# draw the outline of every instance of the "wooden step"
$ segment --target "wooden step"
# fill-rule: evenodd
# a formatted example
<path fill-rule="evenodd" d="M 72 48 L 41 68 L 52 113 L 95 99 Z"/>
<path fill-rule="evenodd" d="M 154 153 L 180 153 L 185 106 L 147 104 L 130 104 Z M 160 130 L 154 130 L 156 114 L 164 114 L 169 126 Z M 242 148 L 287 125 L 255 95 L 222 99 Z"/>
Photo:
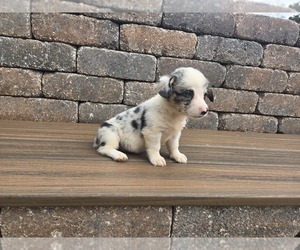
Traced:
<path fill-rule="evenodd" d="M 167 167 L 153 167 L 148 161 L 145 154 L 129 154 L 129 160 L 125 163 L 117 163 L 96 153 L 92 145 L 93 140 L 99 125 L 91 124 L 57 123 L 48 123 L 0 120 L 0 206 L 80 206 L 99 205 L 103 206 L 118 205 L 157 205 L 161 206 L 178 205 L 216 205 L 220 206 L 235 205 L 300 205 L 300 135 L 266 134 L 196 130 L 184 130 L 180 147 L 181 151 L 186 154 L 189 160 L 188 164 L 179 164 L 167 159 Z M 165 147 L 162 147 L 162 155 L 167 156 Z"/>

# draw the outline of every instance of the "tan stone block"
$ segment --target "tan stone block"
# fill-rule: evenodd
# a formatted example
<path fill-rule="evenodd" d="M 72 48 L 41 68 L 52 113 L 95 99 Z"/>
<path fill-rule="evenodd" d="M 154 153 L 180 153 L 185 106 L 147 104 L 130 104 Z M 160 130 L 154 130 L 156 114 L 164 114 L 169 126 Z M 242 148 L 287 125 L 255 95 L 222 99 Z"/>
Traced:
<path fill-rule="evenodd" d="M 103 49 L 92 47 L 81 47 L 78 51 L 77 68 L 79 73 L 98 76 L 109 76 L 115 78 L 142 81 L 150 81 L 150 82 L 155 80 L 156 63 L 156 59 L 153 55 L 149 55 L 134 53 L 130 53 L 119 51 Z"/>
<path fill-rule="evenodd" d="M 0 34 L 6 36 L 17 37 L 30 38 L 31 36 L 31 31 L 30 14 L 28 13 L 0 13 Z"/>
<path fill-rule="evenodd" d="M 254 112 L 257 105 L 258 99 L 258 95 L 254 92 L 241 91 L 225 89 L 218 88 L 214 88 L 216 89 L 213 89 L 214 98 L 214 102 L 210 103 L 209 101 L 209 104 L 210 110 L 214 111 L 227 112 L 248 113 L 252 113 Z"/>
<path fill-rule="evenodd" d="M 298 118 L 284 118 L 280 120 L 279 125 L 279 132 L 287 134 L 300 134 L 300 119 Z"/>
<path fill-rule="evenodd" d="M 226 64 L 233 64 L 253 66 L 258 66 L 261 64 L 261 60 L 263 56 L 263 48 L 260 44 L 256 42 L 230 38 L 225 38 L 217 36 L 206 35 L 202 36 L 199 36 L 197 46 L 196 58 L 202 60 L 207 60 L 214 61 Z"/>
<path fill-rule="evenodd" d="M 85 15 L 98 18 L 101 19 L 107 19 L 120 23 L 133 23 L 157 26 L 161 23 L 162 15 L 164 15 L 160 12 L 146 12 L 142 11 L 144 12 L 107 12 L 89 13 L 85 13 Z"/>
<path fill-rule="evenodd" d="M 262 114 L 270 115 L 283 116 L 300 117 L 300 96 L 287 95 L 283 94 L 277 94 L 267 93 L 260 97 L 258 107 L 258 111 Z"/>
<path fill-rule="evenodd" d="M 79 109 L 79 122 L 88 123 L 97 123 L 101 124 L 105 121 L 114 116 L 128 109 L 129 107 L 125 105 L 117 104 L 100 104 L 87 102 L 85 103 L 80 104 Z"/>
<path fill-rule="evenodd" d="M 32 14 L 32 30 L 34 37 L 40 40 L 64 42 L 69 44 L 82 45 L 92 45 L 102 47 L 111 48 L 115 48 L 118 46 L 119 32 L 119 26 L 115 23 L 108 20 L 99 20 L 83 16 L 73 15 L 68 14 L 52 13 L 48 14 L 42 13 L 44 14 Z"/>
<path fill-rule="evenodd" d="M 163 17 L 162 26 L 166 28 L 186 31 L 191 32 L 198 34 L 208 34 L 225 37 L 231 37 L 234 35 L 235 25 L 234 16 L 232 13 L 233 8 L 229 7 L 232 2 L 231 0 L 222 0 L 222 3 L 220 5 L 220 0 L 216 0 L 216 2 L 204 0 L 194 0 L 192 4 L 191 1 L 174 0 L 179 4 L 174 8 L 180 8 L 180 11 L 167 11 Z M 183 4 L 187 5 L 194 10 L 190 11 L 182 11 Z M 173 0 L 169 0 L 170 7 L 168 8 L 173 9 L 174 7 Z M 197 11 L 195 8 L 200 7 L 202 10 Z M 219 8 L 223 9 L 224 11 L 220 10 Z"/>
<path fill-rule="evenodd" d="M 149 99 L 158 93 L 158 84 L 156 83 L 136 82 L 127 82 L 126 81 L 125 86 L 124 104 L 132 106 L 135 106 Z"/>
<path fill-rule="evenodd" d="M 215 112 L 208 112 L 206 115 L 199 119 L 189 119 L 186 126 L 188 128 L 198 129 L 209 130 L 217 130 L 218 128 L 218 114 Z"/>
<path fill-rule="evenodd" d="M 42 91 L 41 90 L 42 74 L 43 73 L 31 70 L 26 70 L 14 68 L 6 68 L 0 67 L 0 95 L 21 96 L 28 97 L 41 95 Z"/>
<path fill-rule="evenodd" d="M 210 85 L 216 87 L 220 87 L 223 83 L 225 79 L 226 73 L 226 68 L 220 64 L 219 63 L 194 60 L 186 59 L 179 59 L 163 57 L 159 59 L 158 64 L 158 75 L 160 76 L 167 75 L 174 71 L 176 68 L 181 67 L 193 67 L 201 71 L 210 82 Z"/>
<path fill-rule="evenodd" d="M 6 37 L 0 37 L 0 45 L 1 49 L 0 54 L 0 65 L 10 67 L 17 67 L 41 70 L 52 71 L 61 71 L 72 72 L 76 71 L 76 48 L 67 44 L 59 43 L 51 42 L 53 43 L 46 42 L 42 42 L 37 40 L 29 39 L 12 38 Z"/>
<path fill-rule="evenodd" d="M 297 95 L 300 95 L 300 73 L 291 73 L 289 78 L 288 81 L 287 86 L 285 90 L 288 94 L 289 93 Z"/>
<path fill-rule="evenodd" d="M 123 99 L 123 91 L 124 85 L 123 81 L 118 80 L 110 78 L 100 77 L 94 77 L 76 74 L 60 73 L 49 73 L 44 75 L 43 80 L 43 93 L 46 97 L 71 100 L 84 101 L 98 102 L 105 103 L 121 103 Z"/>
<path fill-rule="evenodd" d="M 288 71 L 300 71 L 300 48 L 284 46 L 282 45 L 277 45 L 271 44 L 266 46 L 266 48 L 264 52 L 264 57 L 262 62 L 262 66 L 268 68 L 280 69 Z"/>
<path fill-rule="evenodd" d="M 250 90 L 254 91 L 275 92 L 283 92 L 287 84 L 288 76 L 286 72 L 280 70 L 264 69 L 253 67 L 231 66 L 228 70 L 224 87 L 235 89 Z"/>
<path fill-rule="evenodd" d="M 293 21 L 285 19 L 279 18 L 275 18 L 266 16 L 243 14 L 245 15 L 236 15 L 236 33 L 237 37 L 249 40 L 253 40 L 265 43 L 275 43 L 280 44 L 293 45 L 297 42 L 299 35 L 299 27 L 297 23 Z"/>
<path fill-rule="evenodd" d="M 38 98 L 25 98 L 3 97 L 0 96 L 0 107 L 1 105 L 0 114 L 0 119 L 9 120 L 18 120 L 41 121 L 69 122 L 77 122 L 78 118 L 78 104 L 75 102 L 58 100 L 54 100 Z"/>
<path fill-rule="evenodd" d="M 249 115 L 247 114 L 222 114 L 220 115 L 219 116 L 219 129 L 224 130 L 237 131 L 248 132 L 271 133 L 277 133 L 278 121 L 276 118 L 268 116 Z"/>
<path fill-rule="evenodd" d="M 170 56 L 177 57 L 190 58 L 194 57 L 197 40 L 196 34 L 186 33 L 181 31 L 177 31 L 167 30 L 161 28 L 139 25 L 126 24 L 121 26 L 120 37 L 120 46 L 122 50 L 129 51 L 152 54 L 160 56 Z"/>

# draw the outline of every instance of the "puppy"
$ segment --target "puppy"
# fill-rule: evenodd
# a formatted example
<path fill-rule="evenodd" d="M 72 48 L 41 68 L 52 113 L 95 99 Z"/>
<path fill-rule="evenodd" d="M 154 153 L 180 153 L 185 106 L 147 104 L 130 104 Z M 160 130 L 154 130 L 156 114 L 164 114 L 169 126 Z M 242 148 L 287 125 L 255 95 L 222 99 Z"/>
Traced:
<path fill-rule="evenodd" d="M 146 150 L 150 162 L 155 166 L 166 166 L 166 161 L 160 154 L 161 142 L 166 143 L 171 158 L 179 163 L 187 163 L 187 157 L 179 151 L 179 140 L 181 135 L 181 131 L 185 126 L 188 117 L 193 118 L 200 118 L 208 113 L 208 107 L 204 99 L 205 95 L 213 102 L 213 94 L 208 88 L 209 82 L 201 72 L 193 68 L 186 68 L 182 67 L 177 69 L 168 76 L 161 77 L 160 81 L 163 86 L 157 95 L 135 107 L 121 113 L 115 117 L 108 120 L 101 125 L 94 141 L 94 147 L 97 148 L 97 152 L 101 154 L 109 157 L 116 161 L 122 162 L 128 160 L 127 155 L 117 149 L 122 149 L 129 152 L 139 153 Z"/>

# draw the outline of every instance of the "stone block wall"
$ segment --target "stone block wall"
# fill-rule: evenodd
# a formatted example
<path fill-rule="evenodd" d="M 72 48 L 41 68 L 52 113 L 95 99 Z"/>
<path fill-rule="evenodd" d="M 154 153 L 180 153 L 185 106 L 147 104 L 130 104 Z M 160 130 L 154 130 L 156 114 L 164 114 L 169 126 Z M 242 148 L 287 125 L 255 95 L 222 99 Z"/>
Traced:
<path fill-rule="evenodd" d="M 167 207 L 134 207 L 136 206 L 125 207 L 41 207 L 37 208 L 21 207 L 12 207 L 2 208 L 0 218 L 1 234 L 3 238 L 12 237 L 158 237 L 162 238 L 213 237 L 299 237 L 300 227 L 300 208 L 292 206 L 272 207 L 241 206 L 221 207 L 194 206 L 192 207 L 185 206 Z"/>
<path fill-rule="evenodd" d="M 209 103 L 210 113 L 200 120 L 189 121 L 188 126 L 193 128 L 275 133 L 300 133 L 300 44 L 299 25 L 294 21 L 246 14 L 216 13 L 142 13 L 87 13 L 73 14 L 51 13 L 0 13 L 0 119 L 99 123 L 119 112 L 138 104 L 156 93 L 156 80 L 161 76 L 169 73 L 179 66 L 191 66 L 201 70 L 210 81 L 215 97 L 215 102 Z"/>

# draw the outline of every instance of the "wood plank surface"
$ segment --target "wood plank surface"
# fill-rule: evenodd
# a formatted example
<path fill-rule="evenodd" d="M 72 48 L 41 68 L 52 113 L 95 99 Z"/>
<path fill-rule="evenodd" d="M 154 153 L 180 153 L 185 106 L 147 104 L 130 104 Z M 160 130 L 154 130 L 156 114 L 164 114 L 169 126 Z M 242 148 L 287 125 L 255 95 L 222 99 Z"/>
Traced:
<path fill-rule="evenodd" d="M 125 163 L 115 163 L 110 159 L 99 155 L 92 147 L 92 142 L 98 128 L 96 124 L 50 123 L 41 123 L 0 120 L 0 206 L 49 206 L 130 205 L 283 205 L 300 205 L 300 135 L 265 134 L 198 130 L 184 130 L 180 147 L 181 151 L 187 155 L 189 164 L 179 164 L 167 159 L 167 166 L 162 168 L 152 166 L 147 160 L 145 154 L 135 155 L 129 153 L 129 161 Z M 165 147 L 162 147 L 162 155 L 167 156 Z"/>

